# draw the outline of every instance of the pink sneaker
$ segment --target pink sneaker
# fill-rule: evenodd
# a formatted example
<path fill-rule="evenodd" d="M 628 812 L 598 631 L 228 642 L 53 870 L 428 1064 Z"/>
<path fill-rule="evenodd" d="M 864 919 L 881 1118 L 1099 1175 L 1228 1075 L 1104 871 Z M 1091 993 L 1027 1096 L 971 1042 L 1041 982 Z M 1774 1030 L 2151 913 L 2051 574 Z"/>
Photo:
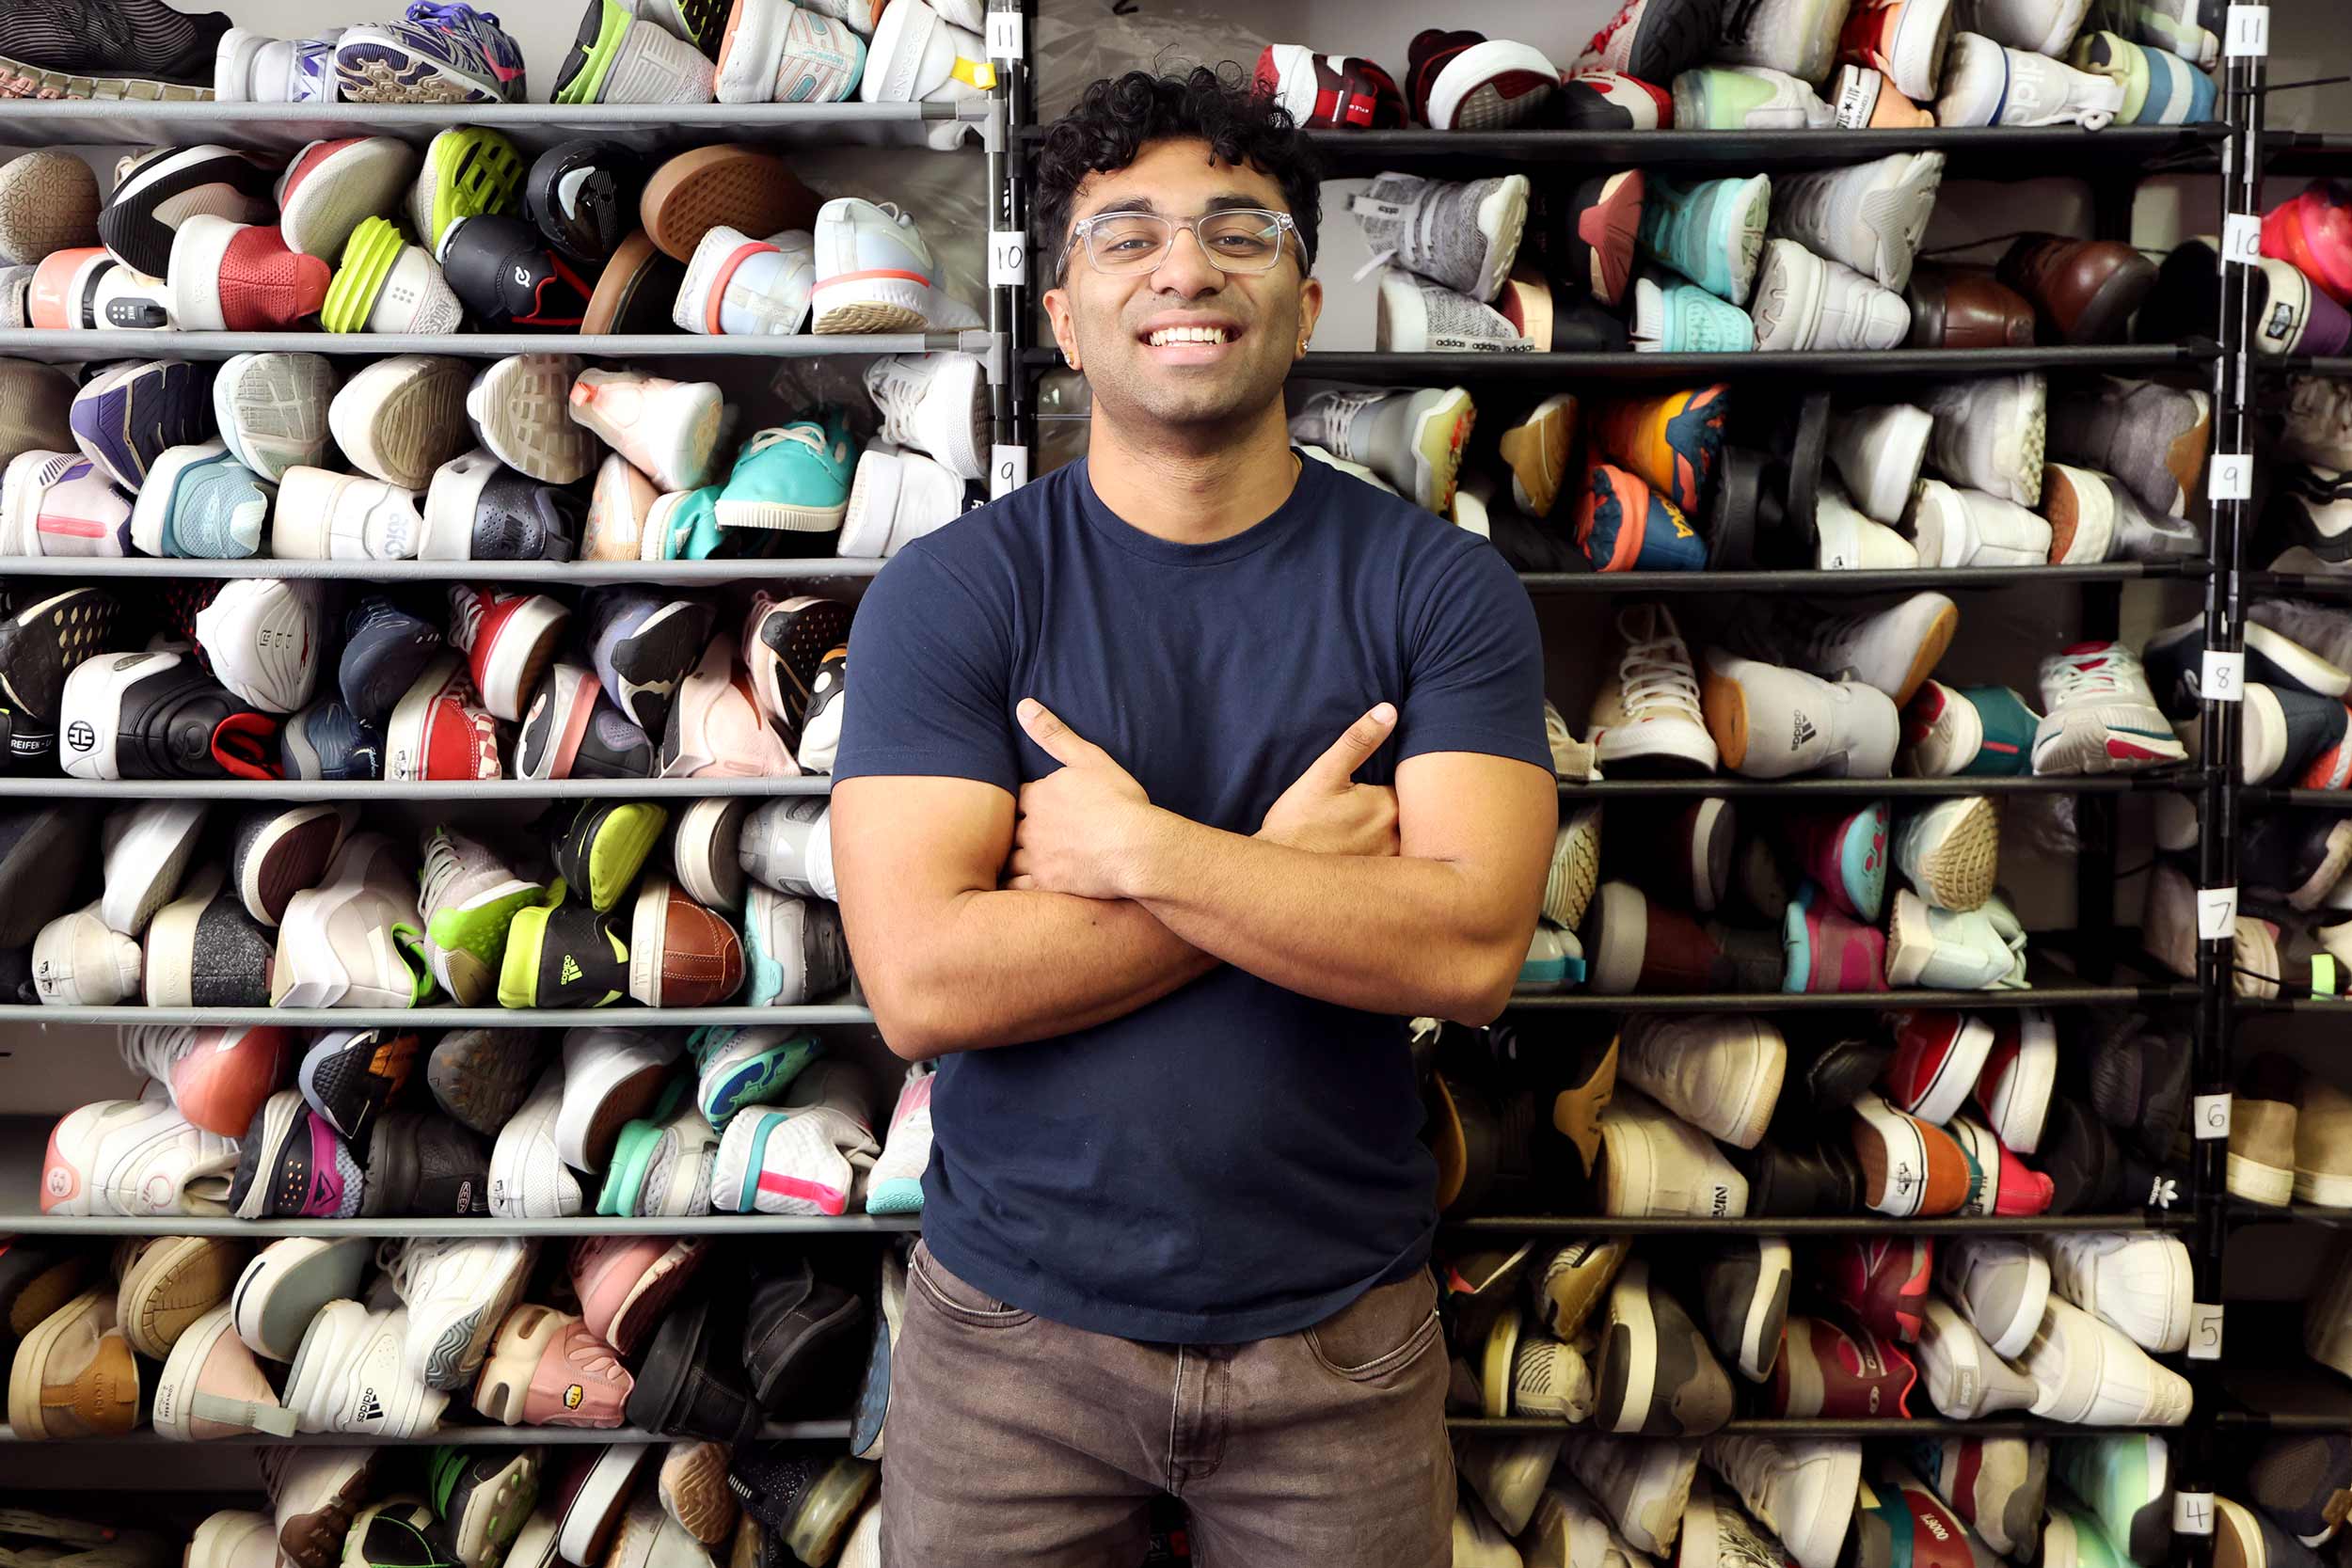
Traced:
<path fill-rule="evenodd" d="M 571 1275 L 587 1329 L 626 1356 L 634 1353 L 675 1294 L 695 1271 L 708 1247 L 706 1240 L 606 1235 L 583 1238 L 575 1243 L 570 1261 Z"/>
<path fill-rule="evenodd" d="M 1807 881 L 1789 901 L 1784 920 L 1784 942 L 1787 963 L 1783 983 L 1784 992 L 1885 992 L 1889 988 L 1883 974 L 1886 942 L 1884 934 L 1831 908 L 1817 883 Z"/>
<path fill-rule="evenodd" d="M 1789 841 L 1802 871 L 1822 889 L 1836 911 L 1873 925 L 1880 919 L 1883 902 L 1888 853 L 1889 813 L 1886 801 L 1879 800 L 1851 811 L 1794 813 L 1786 818 Z"/>
<path fill-rule="evenodd" d="M 2033 1216 L 2046 1212 L 2055 1196 L 2055 1182 L 2049 1175 L 2029 1168 L 1982 1123 L 1967 1117 L 1956 1117 L 1947 1127 L 1968 1159 L 1972 1170 L 1969 1192 L 1958 1212 L 1968 1215 Z"/>
<path fill-rule="evenodd" d="M 473 1402 L 478 1412 L 502 1423 L 610 1429 L 624 1425 L 626 1402 L 635 1385 L 614 1349 L 595 1336 L 578 1317 L 544 1306 L 525 1305 L 513 1308 L 501 1324 L 476 1384 Z"/>

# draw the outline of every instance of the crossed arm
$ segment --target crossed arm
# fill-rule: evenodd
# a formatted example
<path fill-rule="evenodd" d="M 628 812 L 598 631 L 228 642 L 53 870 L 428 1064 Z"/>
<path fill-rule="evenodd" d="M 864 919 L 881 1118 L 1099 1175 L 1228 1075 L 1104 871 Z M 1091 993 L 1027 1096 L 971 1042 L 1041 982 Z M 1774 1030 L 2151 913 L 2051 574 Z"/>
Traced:
<path fill-rule="evenodd" d="M 1042 1038 L 1110 1021 L 1167 994 L 1224 961 L 1301 994 L 1364 1010 L 1485 1022 L 1502 1008 L 1521 962 L 1538 909 L 1556 815 L 1556 783 L 1524 762 L 1469 752 L 1422 753 L 1400 764 L 1393 791 L 1351 778 L 1394 726 L 1395 711 L 1385 703 L 1358 721 L 1278 800 L 1255 836 L 1213 830 L 1156 807 L 1119 764 L 1033 702 L 1023 704 L 1023 726 L 1063 767 L 1010 797 L 993 785 L 956 778 L 877 777 L 845 781 L 834 789 L 833 836 L 845 922 L 866 990 L 889 1045 L 910 1059 Z"/>

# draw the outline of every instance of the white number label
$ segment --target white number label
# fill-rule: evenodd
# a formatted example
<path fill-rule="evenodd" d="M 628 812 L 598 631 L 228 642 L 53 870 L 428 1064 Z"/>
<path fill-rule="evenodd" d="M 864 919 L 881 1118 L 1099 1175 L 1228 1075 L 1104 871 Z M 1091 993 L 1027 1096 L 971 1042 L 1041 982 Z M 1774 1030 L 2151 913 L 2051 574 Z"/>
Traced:
<path fill-rule="evenodd" d="M 2209 1536 L 2213 1533 L 2214 1495 L 2210 1493 L 2180 1491 L 2175 1493 L 2172 1513 L 2174 1531 L 2178 1534 L 2195 1536 Z"/>
<path fill-rule="evenodd" d="M 2203 700 L 2229 703 L 2242 703 L 2246 657 L 2243 651 L 2229 651 L 2207 649 L 2202 652 L 2199 691 Z"/>
<path fill-rule="evenodd" d="M 2251 457 L 2245 453 L 2216 453 L 2212 459 L 2208 479 L 2208 499 L 2218 502 L 2249 499 L 2252 494 Z"/>
<path fill-rule="evenodd" d="M 2233 931 L 2238 904 L 2238 889 L 2233 887 L 2197 890 L 2199 939 L 2208 941 L 2230 941 L 2233 939 Z"/>
<path fill-rule="evenodd" d="M 2194 1137 L 2200 1140 L 2218 1140 L 2228 1138 L 2231 1130 L 2233 1097 L 2227 1093 L 2194 1096 L 2192 1124 Z"/>
<path fill-rule="evenodd" d="M 992 230 L 989 236 L 988 254 L 988 282 L 991 287 L 1017 286 L 1026 283 L 1027 235 L 1020 230 Z"/>
<path fill-rule="evenodd" d="M 992 447 L 991 461 L 991 499 L 1000 498 L 1026 483 L 1028 479 L 1028 451 L 1025 446 L 999 444 Z"/>
<path fill-rule="evenodd" d="M 2249 266 L 2258 265 L 2261 260 L 2262 220 L 2258 215 L 2233 214 L 2224 218 L 2222 259 L 2224 262 Z"/>
<path fill-rule="evenodd" d="M 2267 5 L 2233 4 L 2227 11 L 2225 53 L 2230 56 L 2262 56 L 2267 54 L 2269 8 Z"/>
<path fill-rule="evenodd" d="M 2223 1307 L 2217 1304 L 2192 1304 L 2186 1356 L 2192 1360 L 2217 1360 L 2221 1358 L 2223 1338 Z"/>
<path fill-rule="evenodd" d="M 1017 10 L 991 10 L 986 17 L 986 47 L 989 57 L 993 60 L 1019 61 L 1025 57 L 1023 14 Z"/>

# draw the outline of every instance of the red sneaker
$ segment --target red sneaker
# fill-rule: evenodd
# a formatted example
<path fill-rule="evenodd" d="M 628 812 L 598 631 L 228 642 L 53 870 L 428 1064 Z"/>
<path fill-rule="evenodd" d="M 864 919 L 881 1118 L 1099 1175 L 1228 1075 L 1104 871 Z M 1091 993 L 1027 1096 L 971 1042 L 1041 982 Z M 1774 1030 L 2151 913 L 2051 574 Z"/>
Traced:
<path fill-rule="evenodd" d="M 1949 1122 L 1978 1082 L 1997 1037 L 1993 1024 L 1974 1015 L 1945 1011 L 1925 1011 L 1899 1015 L 1896 1030 L 1896 1051 L 1883 1078 L 1890 1101 L 1901 1110 L 1940 1126 Z"/>
<path fill-rule="evenodd" d="M 2046 1212 L 2054 1197 L 2055 1184 L 2050 1176 L 2028 1168 L 1981 1123 L 1966 1117 L 1954 1117 L 1947 1130 L 1971 1163 L 1972 1178 L 1969 1193 L 1959 1212 L 1964 1214 L 2019 1217 Z"/>
<path fill-rule="evenodd" d="M 2290 261 L 2336 302 L 2352 307 L 2352 182 L 2332 181 L 2316 182 L 2266 214 L 2262 224 L 2262 254 Z"/>
<path fill-rule="evenodd" d="M 1882 1339 L 1910 1343 L 1918 1341 L 1933 1273 L 1932 1241 L 1924 1237 L 1897 1238 L 1874 1237 L 1845 1240 L 1831 1244 L 1820 1257 L 1832 1293 L 1855 1311 L 1863 1324 Z"/>
<path fill-rule="evenodd" d="M 1316 54 L 1302 44 L 1274 44 L 1263 50 L 1255 69 L 1255 87 L 1288 110 L 1298 126 L 1388 130 L 1405 125 L 1406 103 L 1392 77 L 1375 63 L 1358 57 Z"/>
<path fill-rule="evenodd" d="M 452 584 L 447 593 L 451 606 L 450 644 L 468 657 L 469 674 L 486 707 L 496 719 L 519 721 L 562 638 L 569 619 L 570 610 L 551 596 Z"/>
<path fill-rule="evenodd" d="M 492 779 L 501 777 L 496 721 L 488 710 L 476 705 L 457 655 L 444 654 L 426 666 L 395 706 L 387 729 L 385 779 L 399 781 Z"/>
<path fill-rule="evenodd" d="M 1521 42 L 1489 39 L 1476 31 L 1430 28 L 1417 35 L 1409 45 L 1407 88 L 1414 116 L 1423 124 L 1438 130 L 1498 130 L 1523 124 L 1542 115 L 1560 86 L 1559 71 L 1542 51 Z"/>
<path fill-rule="evenodd" d="M 1791 899 L 1785 913 L 1783 937 L 1787 962 L 1782 990 L 1822 993 L 1882 991 L 1889 989 L 1883 975 L 1885 934 L 1831 908 L 1817 884 L 1807 882 Z"/>
<path fill-rule="evenodd" d="M 1917 1378 L 1915 1365 L 1900 1350 L 1841 1308 L 1832 1307 L 1808 1317 L 1789 1317 L 1767 1402 L 1769 1413 L 1780 1417 L 1851 1419 L 1908 1417 L 1907 1398 Z"/>

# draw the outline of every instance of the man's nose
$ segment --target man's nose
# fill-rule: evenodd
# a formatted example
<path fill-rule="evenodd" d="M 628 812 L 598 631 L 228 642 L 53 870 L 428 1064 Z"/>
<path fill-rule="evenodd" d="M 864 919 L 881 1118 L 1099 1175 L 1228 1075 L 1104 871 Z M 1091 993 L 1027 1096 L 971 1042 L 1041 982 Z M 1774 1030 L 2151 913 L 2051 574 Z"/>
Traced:
<path fill-rule="evenodd" d="M 1152 275 L 1155 292 L 1175 293 L 1187 299 L 1220 290 L 1226 277 L 1208 258 L 1196 231 L 1188 226 L 1178 226 L 1168 250 Z"/>

